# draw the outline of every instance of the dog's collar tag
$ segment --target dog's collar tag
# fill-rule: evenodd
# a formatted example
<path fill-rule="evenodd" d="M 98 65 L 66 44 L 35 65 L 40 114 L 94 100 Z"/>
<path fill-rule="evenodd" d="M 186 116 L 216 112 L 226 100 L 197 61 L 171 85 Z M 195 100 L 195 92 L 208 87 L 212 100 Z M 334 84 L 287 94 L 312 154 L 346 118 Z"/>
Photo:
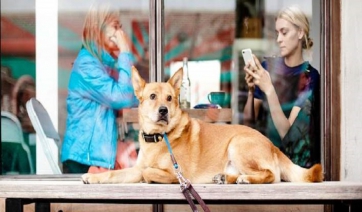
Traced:
<path fill-rule="evenodd" d="M 142 135 L 143 139 L 147 142 L 151 142 L 156 143 L 160 141 L 162 141 L 163 137 L 163 134 L 155 133 L 157 134 L 148 134 L 142 133 Z"/>

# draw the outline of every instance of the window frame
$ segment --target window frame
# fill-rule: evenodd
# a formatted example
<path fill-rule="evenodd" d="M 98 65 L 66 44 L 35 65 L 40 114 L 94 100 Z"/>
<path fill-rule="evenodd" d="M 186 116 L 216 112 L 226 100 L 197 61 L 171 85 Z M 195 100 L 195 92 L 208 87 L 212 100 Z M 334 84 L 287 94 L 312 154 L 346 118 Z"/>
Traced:
<path fill-rule="evenodd" d="M 323 144 L 322 148 L 323 162 L 325 174 L 325 180 L 330 181 L 336 181 L 340 180 L 340 176 L 341 138 L 341 84 L 339 78 L 341 74 L 341 0 L 321 0 L 321 25 L 322 29 L 321 44 L 322 59 L 321 64 L 324 71 L 321 76 L 322 108 L 321 106 L 322 120 L 322 140 Z"/>

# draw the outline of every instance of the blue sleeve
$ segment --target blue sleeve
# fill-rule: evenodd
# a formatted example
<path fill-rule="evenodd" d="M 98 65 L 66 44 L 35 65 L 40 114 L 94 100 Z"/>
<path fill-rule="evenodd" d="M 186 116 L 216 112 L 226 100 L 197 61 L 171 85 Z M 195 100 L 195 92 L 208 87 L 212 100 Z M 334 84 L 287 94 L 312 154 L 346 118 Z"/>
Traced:
<path fill-rule="evenodd" d="M 137 107 L 139 103 L 139 102 L 135 95 L 134 94 L 133 87 L 131 79 L 132 75 L 131 68 L 133 64 L 134 58 L 133 60 L 133 55 L 130 53 L 120 53 L 118 59 L 118 65 L 119 77 L 118 82 L 121 83 L 131 83 L 133 95 L 132 103 L 131 107 Z"/>
<path fill-rule="evenodd" d="M 263 99 L 263 93 L 259 87 L 257 86 L 255 86 L 254 94 L 254 98 L 261 99 Z"/>
<path fill-rule="evenodd" d="M 83 96 L 98 102 L 103 105 L 115 109 L 120 109 L 134 106 L 138 104 L 138 103 L 135 99 L 133 87 L 131 81 L 131 69 L 132 61 L 129 53 L 123 53 L 119 55 L 119 64 L 118 62 L 119 76 L 118 81 L 114 80 L 108 73 L 105 67 L 96 59 L 91 55 L 88 54 L 82 55 L 78 58 L 74 65 L 73 72 L 73 77 L 70 78 L 69 88 L 80 93 Z"/>

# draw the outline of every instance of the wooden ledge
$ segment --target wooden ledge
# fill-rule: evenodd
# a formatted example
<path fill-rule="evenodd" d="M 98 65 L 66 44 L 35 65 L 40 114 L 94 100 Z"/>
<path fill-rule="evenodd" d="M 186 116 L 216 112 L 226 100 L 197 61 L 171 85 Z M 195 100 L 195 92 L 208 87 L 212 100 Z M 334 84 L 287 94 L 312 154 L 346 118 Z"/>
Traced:
<path fill-rule="evenodd" d="M 118 200 L 122 202 L 150 202 L 154 201 L 161 202 L 184 201 L 184 197 L 180 192 L 178 184 L 145 184 L 141 183 L 137 184 L 84 184 L 79 180 L 68 178 L 63 179 L 59 178 L 55 179 L 31 180 L 12 179 L 0 178 L 0 198 L 42 199 L 49 199 L 61 201 L 65 199 L 72 200 L 94 200 L 98 201 L 107 200 Z M 310 183 L 284 183 L 253 185 L 226 185 L 204 184 L 193 184 L 195 189 L 205 201 L 224 204 L 231 203 L 237 203 L 257 201 L 270 201 L 274 202 L 283 201 L 300 201 L 319 202 L 347 200 L 362 200 L 362 182 L 334 182 Z"/>

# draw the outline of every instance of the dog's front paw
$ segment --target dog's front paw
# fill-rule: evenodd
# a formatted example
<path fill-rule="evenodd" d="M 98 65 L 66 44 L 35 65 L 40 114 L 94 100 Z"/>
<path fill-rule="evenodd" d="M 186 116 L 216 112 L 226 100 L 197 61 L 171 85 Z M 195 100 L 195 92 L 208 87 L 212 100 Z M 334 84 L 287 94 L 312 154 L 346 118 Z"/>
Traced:
<path fill-rule="evenodd" d="M 99 184 L 100 182 L 96 175 L 95 174 L 85 173 L 87 174 L 83 174 L 81 177 L 84 184 Z"/>
<path fill-rule="evenodd" d="M 216 184 L 225 184 L 225 178 L 226 178 L 225 174 L 220 174 L 222 173 L 215 175 L 213 178 L 213 182 Z"/>
<path fill-rule="evenodd" d="M 236 183 L 239 184 L 250 184 L 249 180 L 247 179 L 245 175 L 241 175 L 237 178 Z"/>

